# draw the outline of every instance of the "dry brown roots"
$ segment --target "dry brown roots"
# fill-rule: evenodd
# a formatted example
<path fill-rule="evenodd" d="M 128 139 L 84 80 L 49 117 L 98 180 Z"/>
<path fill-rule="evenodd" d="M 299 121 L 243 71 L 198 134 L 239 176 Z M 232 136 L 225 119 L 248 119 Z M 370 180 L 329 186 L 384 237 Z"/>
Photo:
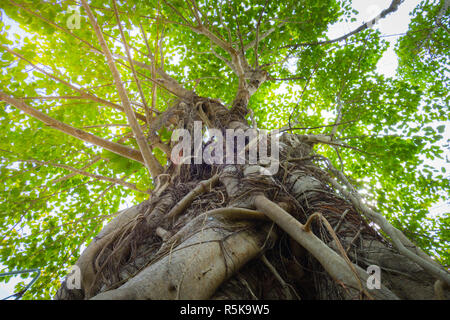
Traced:
<path fill-rule="evenodd" d="M 374 299 L 430 299 L 435 297 L 433 286 L 437 279 L 422 267 L 398 252 L 383 235 L 370 226 L 370 221 L 361 214 L 361 208 L 330 185 L 331 173 L 321 169 L 308 146 L 284 140 L 285 148 L 281 155 L 280 169 L 276 177 L 261 176 L 256 166 L 229 166 L 187 165 L 172 171 L 170 180 L 160 194 L 137 206 L 126 210 L 106 226 L 92 242 L 77 262 L 82 274 L 82 289 L 68 290 L 65 282 L 58 291 L 56 299 Z M 375 264 L 382 268 L 382 289 L 368 290 L 366 267 Z"/>

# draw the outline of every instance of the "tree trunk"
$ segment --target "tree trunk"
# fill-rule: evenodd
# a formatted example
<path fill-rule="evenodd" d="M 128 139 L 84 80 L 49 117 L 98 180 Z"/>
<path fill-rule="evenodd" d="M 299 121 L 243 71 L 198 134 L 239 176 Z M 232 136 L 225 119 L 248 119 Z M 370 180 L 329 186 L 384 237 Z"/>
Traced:
<path fill-rule="evenodd" d="M 66 280 L 56 294 L 55 299 L 434 299 L 436 278 L 410 259 L 397 251 L 364 215 L 359 207 L 330 183 L 331 173 L 324 170 L 318 165 L 319 156 L 312 152 L 312 142 L 301 136 L 283 134 L 280 138 L 279 171 L 273 176 L 263 175 L 259 165 L 239 164 L 172 164 L 166 173 L 171 179 L 161 179 L 150 199 L 137 206 L 125 210 L 107 225 L 92 241 L 76 263 L 81 271 L 81 289 L 69 289 Z M 247 111 L 234 107 L 230 111 L 216 101 L 196 97 L 194 101 L 177 103 L 173 115 L 181 115 L 184 128 L 192 132 L 194 120 L 208 121 L 208 127 L 224 129 L 248 128 L 244 116 Z M 371 264 L 381 268 L 381 286 L 377 289 L 367 288 L 369 274 L 365 271 Z M 445 282 L 438 281 L 436 287 L 441 288 Z"/>

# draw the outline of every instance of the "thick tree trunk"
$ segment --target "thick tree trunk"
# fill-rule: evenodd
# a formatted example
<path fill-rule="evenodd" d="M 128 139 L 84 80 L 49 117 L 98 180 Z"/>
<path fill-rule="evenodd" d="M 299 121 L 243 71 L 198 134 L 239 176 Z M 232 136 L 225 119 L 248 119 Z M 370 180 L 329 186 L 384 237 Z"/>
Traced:
<path fill-rule="evenodd" d="M 410 259 L 398 253 L 349 200 L 330 186 L 326 173 L 314 161 L 311 143 L 298 136 L 285 134 L 280 140 L 280 169 L 275 176 L 262 175 L 259 165 L 173 165 L 168 172 L 172 178 L 157 190 L 150 200 L 124 211 L 106 226 L 83 253 L 77 262 L 82 278 L 80 290 L 68 289 L 64 282 L 55 298 L 60 299 L 434 299 L 436 279 Z M 239 108 L 227 110 L 213 100 L 196 101 L 189 110 L 202 109 L 203 119 L 221 129 L 245 127 Z M 377 265 L 381 270 L 381 288 L 368 289 L 366 268 L 370 265 Z M 192 118 L 183 120 L 186 128 L 192 130 L 192 122 L 199 115 L 186 112 L 186 104 L 180 103 L 178 107 L 185 109 L 184 114 Z M 311 216 L 320 218 L 315 220 L 308 220 Z"/>

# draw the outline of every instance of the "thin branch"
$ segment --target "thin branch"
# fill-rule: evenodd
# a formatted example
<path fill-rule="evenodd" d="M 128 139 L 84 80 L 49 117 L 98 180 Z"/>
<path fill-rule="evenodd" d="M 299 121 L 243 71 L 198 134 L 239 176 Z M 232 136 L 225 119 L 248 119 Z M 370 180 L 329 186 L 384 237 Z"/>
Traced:
<path fill-rule="evenodd" d="M 337 234 L 343 221 L 344 221 L 345 217 L 349 211 L 349 209 L 346 209 L 342 214 L 337 224 L 334 229 L 334 232 Z"/>
<path fill-rule="evenodd" d="M 260 259 L 264 264 L 271 272 L 279 282 L 283 289 L 284 294 L 286 299 L 291 300 L 292 300 L 292 294 L 291 294 L 289 286 L 284 280 L 273 265 L 271 264 L 264 254 L 260 257 Z"/>
<path fill-rule="evenodd" d="M 216 35 L 207 28 L 205 27 L 200 18 L 195 7 L 193 11 L 196 21 L 198 25 L 194 26 L 191 22 L 188 22 L 184 16 L 172 5 L 168 1 L 164 0 L 164 1 L 177 15 L 183 19 L 191 30 L 196 33 L 204 35 L 208 38 L 215 44 L 227 52 L 231 54 L 235 51 L 231 45 Z"/>
<path fill-rule="evenodd" d="M 237 29 L 236 32 L 237 35 L 239 40 L 240 46 L 240 52 L 243 57 L 245 56 L 245 51 L 242 36 L 242 34 L 240 30 L 240 25 L 235 8 L 231 5 L 229 1 L 228 0 L 228 4 L 231 9 L 232 9 L 236 24 Z"/>
<path fill-rule="evenodd" d="M 369 219 L 378 225 L 389 237 L 392 241 L 394 245 L 400 253 L 419 265 L 431 274 L 444 282 L 448 285 L 450 284 L 450 273 L 444 269 L 419 248 L 415 245 L 399 230 L 390 224 L 386 218 L 380 213 L 373 210 L 366 205 L 364 203 L 361 196 L 356 191 L 342 172 L 338 170 L 332 165 L 330 160 L 322 156 L 322 158 L 326 160 L 329 168 L 344 184 L 350 191 L 347 190 L 337 182 L 337 181 L 325 174 L 323 176 L 329 183 L 351 201 L 353 205 L 357 208 Z"/>
<path fill-rule="evenodd" d="M 186 89 L 179 83 L 173 78 L 169 75 L 161 68 L 157 68 L 156 71 L 162 78 L 158 79 L 152 79 L 141 73 L 137 72 L 139 76 L 140 75 L 162 87 L 166 90 L 172 93 L 178 97 L 186 99 L 190 99 L 194 94 L 193 92 Z M 134 65 L 150 71 L 152 71 L 152 68 L 153 67 L 139 61 L 133 60 Z M 127 58 L 117 54 L 113 54 L 113 58 L 119 58 L 127 61 Z"/>
<path fill-rule="evenodd" d="M 153 118 L 153 113 L 156 108 L 157 93 L 156 80 L 156 63 L 155 59 L 152 54 L 150 46 L 144 29 L 141 23 L 139 23 L 140 28 L 147 50 L 147 55 L 150 59 L 152 64 L 151 72 L 151 76 L 155 81 L 156 82 L 152 82 L 151 90 L 152 94 L 152 98 L 151 105 L 150 113 Z M 148 134 L 149 136 L 153 135 L 153 130 L 149 129 Z"/>
<path fill-rule="evenodd" d="M 114 6 L 116 16 L 117 24 L 118 25 L 122 40 L 128 60 L 133 76 L 135 82 L 137 86 L 145 112 L 146 116 L 147 123 L 150 123 L 151 119 L 151 115 L 147 104 L 145 96 L 143 92 L 141 84 L 134 67 L 133 60 L 130 53 L 130 49 L 124 33 L 122 28 L 121 23 L 118 12 L 117 11 L 116 5 L 115 4 Z"/>
<path fill-rule="evenodd" d="M 95 53 L 103 55 L 102 51 L 87 41 L 79 37 L 67 29 L 58 25 L 52 21 L 45 18 L 37 13 L 18 4 L 13 3 L 27 12 L 33 15 L 55 27 L 55 28 L 64 32 L 74 37 L 90 48 Z M 190 92 L 181 87 L 176 81 L 167 74 L 163 72 L 157 72 L 164 78 L 163 83 L 170 88 L 167 89 L 179 97 L 190 97 Z M 137 118 L 141 120 L 146 121 L 145 116 L 136 113 Z M 140 52 L 137 48 L 131 47 L 135 51 Z M 129 67 L 126 65 L 119 61 L 117 62 L 124 66 Z M 112 11 L 112 9 L 100 8 L 100 9 Z M 107 36 L 115 38 L 111 36 L 105 33 Z M 136 65 L 136 60 L 132 62 Z M 119 110 L 123 111 L 119 105 Z M 119 57 L 125 60 L 127 58 Z M 116 108 L 118 106 L 110 105 Z"/>
<path fill-rule="evenodd" d="M 268 78 L 268 80 L 273 81 L 287 81 L 302 80 L 306 80 L 306 78 L 302 76 L 298 76 L 300 77 L 296 77 L 280 78 L 274 78 L 272 77 Z"/>
<path fill-rule="evenodd" d="M 94 95 L 85 89 L 81 89 L 70 83 L 50 73 L 39 67 L 34 63 L 27 59 L 19 53 L 1 44 L 0 43 L 0 47 L 22 60 L 26 62 L 32 66 L 38 71 L 49 77 L 54 80 L 70 88 L 78 93 L 83 97 L 104 105 L 110 106 L 120 111 L 124 112 L 123 107 L 107 100 L 105 100 Z M 136 117 L 141 120 L 146 121 L 146 117 L 140 114 L 136 113 L 135 114 Z"/>
<path fill-rule="evenodd" d="M 36 12 L 33 11 L 27 8 L 22 5 L 15 2 L 11 0 L 8 0 L 15 6 L 21 8 L 28 13 L 35 16 L 40 19 L 51 25 L 57 29 L 62 31 L 65 33 L 70 35 L 74 37 L 95 51 L 101 54 L 101 50 L 93 45 L 87 41 L 81 38 L 69 30 L 44 17 Z"/>
<path fill-rule="evenodd" d="M 159 40 L 159 45 L 158 45 L 160 53 L 160 66 L 161 70 L 164 70 L 164 62 L 163 45 L 164 31 L 164 27 L 163 25 L 161 32 L 161 38 Z"/>
<path fill-rule="evenodd" d="M 269 36 L 278 29 L 285 25 L 286 23 L 287 22 L 282 22 L 279 24 L 271 28 L 258 37 L 258 42 L 262 41 L 263 40 Z M 245 45 L 243 47 L 245 52 L 246 51 L 250 49 L 256 45 L 256 38 Z"/>
<path fill-rule="evenodd" d="M 197 5 L 195 1 L 196 0 L 189 0 L 191 3 L 193 7 L 194 8 L 189 7 L 189 8 L 194 15 L 199 24 L 202 24 L 200 15 L 206 19 L 206 23 L 208 23 L 207 16 L 203 14 L 202 14 Z"/>
<path fill-rule="evenodd" d="M 29 106 L 23 102 L 0 91 L 0 99 L 14 106 L 29 115 L 41 121 L 47 125 L 55 129 L 81 140 L 95 145 L 101 147 L 126 158 L 137 161 L 141 163 L 144 163 L 141 153 L 138 151 L 129 147 L 113 142 L 107 140 L 73 127 L 55 119 Z"/>
<path fill-rule="evenodd" d="M 77 175 L 77 173 L 71 173 L 71 174 L 64 176 L 60 178 L 54 179 L 56 180 L 51 181 L 51 184 L 54 185 L 58 183 L 69 179 Z M 96 163 L 102 159 L 100 156 L 96 156 L 87 164 L 82 167 L 81 170 L 84 170 L 88 168 Z"/>
<path fill-rule="evenodd" d="M 99 175 L 87 172 L 67 165 L 61 164 L 30 159 L 25 160 L 17 159 L 16 161 L 24 162 L 29 163 L 34 163 L 38 164 L 42 166 L 51 166 L 60 168 L 65 169 L 84 176 L 103 181 L 112 182 L 110 183 L 118 184 L 138 192 L 145 193 L 149 194 L 149 192 L 142 190 L 138 189 L 135 185 L 124 181 L 120 179 L 112 178 Z"/>
<path fill-rule="evenodd" d="M 121 81 L 121 77 L 117 68 L 110 50 L 107 45 L 100 28 L 86 0 L 81 0 L 99 41 L 101 48 L 105 55 L 120 97 L 122 101 L 123 107 L 138 144 L 145 164 L 151 175 L 154 178 L 163 171 L 162 167 L 153 155 L 148 145 L 136 118 L 126 91 Z M 113 1 L 114 10 L 117 20 L 120 21 L 120 19 L 117 10 L 116 2 Z M 119 27 L 121 30 L 121 26 L 119 22 Z"/>
<path fill-rule="evenodd" d="M 219 59 L 223 61 L 231 70 L 237 74 L 238 74 L 238 72 L 234 64 L 230 61 L 223 57 L 215 51 L 213 45 L 212 40 L 210 43 L 211 50 L 210 53 L 211 53 Z"/>
<path fill-rule="evenodd" d="M 190 25 L 183 23 L 178 22 L 164 18 L 157 16 L 159 17 L 145 16 L 140 16 L 143 18 L 149 19 L 153 20 L 157 22 L 163 22 L 169 24 L 173 24 L 183 26 L 189 28 L 190 28 Z"/>
<path fill-rule="evenodd" d="M 331 137 L 328 135 L 320 134 L 316 134 L 318 135 L 297 135 L 306 142 L 316 144 L 314 143 L 318 143 L 327 144 L 333 146 L 346 148 L 354 150 L 363 153 L 371 155 L 374 155 L 372 154 L 352 146 L 338 142 L 339 141 L 332 141 Z"/>
<path fill-rule="evenodd" d="M 62 99 L 69 100 L 78 100 L 87 99 L 87 97 L 79 96 L 38 96 L 36 97 L 21 97 L 18 99 L 25 100 L 58 100 Z"/>
<path fill-rule="evenodd" d="M 333 139 L 335 134 L 336 134 L 338 127 L 339 126 L 342 119 L 342 111 L 343 103 L 342 105 L 341 95 L 343 90 L 345 86 L 343 85 L 337 96 L 337 105 L 338 103 L 337 117 L 334 125 L 330 134 L 331 139 Z"/>
<path fill-rule="evenodd" d="M 342 256 L 355 275 L 358 280 L 359 288 L 360 292 L 364 292 L 369 298 L 373 299 L 373 297 L 365 290 L 356 270 L 355 267 L 348 257 L 347 253 L 344 249 L 336 234 L 326 218 L 319 212 L 316 212 L 309 216 L 304 226 L 304 230 L 308 232 L 312 232 L 310 228 L 311 224 L 314 219 L 321 221 L 325 226 L 325 227 L 330 234 Z"/>
<path fill-rule="evenodd" d="M 82 128 L 87 129 L 85 128 L 90 128 L 107 127 L 129 127 L 129 124 L 98 124 L 100 125 L 83 126 Z"/>
<path fill-rule="evenodd" d="M 228 36 L 228 40 L 231 46 L 232 43 L 232 39 L 231 32 L 230 28 L 229 28 L 225 25 L 222 13 L 222 7 L 220 3 L 217 3 L 218 8 L 216 8 L 217 12 L 218 12 L 220 21 L 223 27 L 227 32 Z"/>
<path fill-rule="evenodd" d="M 62 31 L 65 33 L 70 35 L 74 37 L 90 48 L 91 48 L 93 52 L 103 55 L 103 52 L 98 48 L 93 45 L 89 42 L 81 38 L 67 29 L 57 24 L 50 20 L 49 20 L 35 12 L 25 7 L 11 1 L 14 5 L 19 7 L 21 8 L 30 14 L 34 15 L 35 16 L 56 28 L 57 29 Z M 104 33 L 105 35 L 114 39 L 115 40 L 120 42 L 119 40 L 112 36 L 107 34 L 108 33 Z M 144 119 L 141 115 L 137 114 L 137 118 L 141 120 L 145 120 Z M 135 48 L 133 46 L 132 49 L 138 52 L 140 52 L 141 51 Z M 128 67 L 128 66 L 119 61 L 120 64 L 126 67 Z"/>
<path fill-rule="evenodd" d="M 308 78 L 304 86 L 301 94 L 295 106 L 293 111 L 295 111 L 297 108 L 300 102 L 303 98 L 304 93 L 305 93 L 308 86 L 313 76 L 318 69 L 319 67 L 319 63 L 317 63 L 314 70 L 312 72 Z M 291 122 L 292 116 L 294 112 L 293 112 L 291 113 L 290 113 L 288 121 L 289 127 L 290 129 L 291 127 Z"/>
<path fill-rule="evenodd" d="M 178 10 L 177 8 L 172 5 L 172 4 L 165 0 L 162 0 L 178 15 L 185 23 L 185 24 L 191 28 L 193 26 L 192 23 L 193 22 L 188 21 Z"/>

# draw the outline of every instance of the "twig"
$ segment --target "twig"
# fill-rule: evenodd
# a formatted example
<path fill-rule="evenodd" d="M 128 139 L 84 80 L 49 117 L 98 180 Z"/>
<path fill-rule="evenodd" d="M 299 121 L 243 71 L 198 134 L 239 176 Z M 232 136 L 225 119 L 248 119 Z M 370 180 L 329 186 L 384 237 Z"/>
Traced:
<path fill-rule="evenodd" d="M 287 128 L 283 128 L 279 130 L 280 133 L 288 131 L 299 130 L 310 130 L 336 126 L 336 124 L 331 124 L 329 125 L 323 125 L 311 127 L 301 127 Z M 342 125 L 355 122 L 358 120 L 349 120 L 351 121 L 347 121 L 339 123 L 338 125 Z"/>
<path fill-rule="evenodd" d="M 348 245 L 347 249 L 345 251 L 347 255 L 351 248 L 351 247 L 356 240 L 357 240 L 361 233 L 364 228 L 362 227 L 360 228 L 359 228 L 357 232 Z"/>
<path fill-rule="evenodd" d="M 238 272 L 237 277 L 241 283 L 245 286 L 250 293 L 250 294 L 254 300 L 259 300 L 256 295 L 255 295 L 248 282 L 246 281 L 244 277 L 242 277 Z"/>

